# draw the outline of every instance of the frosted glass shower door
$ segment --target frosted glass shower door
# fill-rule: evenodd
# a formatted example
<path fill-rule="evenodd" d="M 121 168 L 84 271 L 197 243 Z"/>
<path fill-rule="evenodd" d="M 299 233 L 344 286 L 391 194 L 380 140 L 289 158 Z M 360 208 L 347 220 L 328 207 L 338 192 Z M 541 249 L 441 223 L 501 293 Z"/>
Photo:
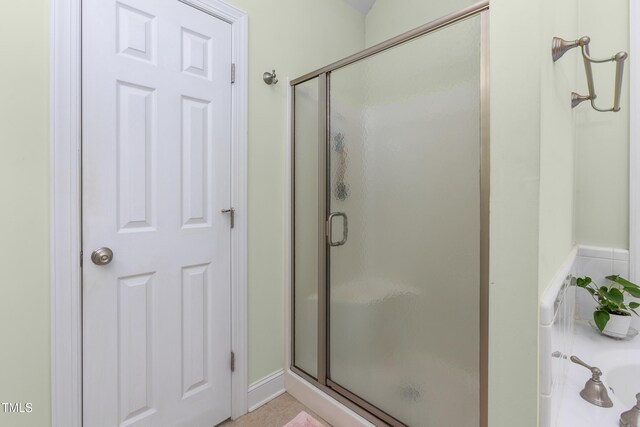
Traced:
<path fill-rule="evenodd" d="M 365 407 L 372 406 L 409 426 L 478 426 L 480 422 L 480 231 L 481 103 L 481 67 L 480 16 L 475 16 L 330 73 L 330 121 L 328 138 L 329 190 L 327 197 L 331 233 L 328 252 L 328 385 Z"/>

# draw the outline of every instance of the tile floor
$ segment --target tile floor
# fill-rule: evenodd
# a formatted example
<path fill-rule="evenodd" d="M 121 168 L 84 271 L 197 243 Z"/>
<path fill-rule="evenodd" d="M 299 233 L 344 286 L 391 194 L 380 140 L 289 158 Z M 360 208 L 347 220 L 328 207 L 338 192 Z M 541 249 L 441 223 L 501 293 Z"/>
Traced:
<path fill-rule="evenodd" d="M 325 426 L 329 427 L 331 426 L 308 408 L 287 393 L 284 394 L 264 405 L 258 409 L 234 421 L 225 421 L 217 427 L 282 427 L 302 411 L 304 411 L 318 420 Z"/>

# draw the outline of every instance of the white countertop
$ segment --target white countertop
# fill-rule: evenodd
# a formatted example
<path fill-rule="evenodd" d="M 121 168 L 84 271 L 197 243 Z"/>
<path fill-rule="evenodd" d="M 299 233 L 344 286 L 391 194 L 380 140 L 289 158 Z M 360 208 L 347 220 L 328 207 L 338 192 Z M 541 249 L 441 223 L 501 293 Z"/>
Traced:
<path fill-rule="evenodd" d="M 609 395 L 615 405 L 611 408 L 601 408 L 586 402 L 579 394 L 585 383 L 591 376 L 590 372 L 584 367 L 568 361 L 565 380 L 564 389 L 561 395 L 560 407 L 556 427 L 618 427 L 621 413 L 629 410 L 630 406 L 623 404 L 609 389 Z M 603 382 L 609 387 L 606 379 L 607 371 L 619 366 L 634 364 L 640 365 L 640 360 L 633 360 L 640 347 L 640 336 L 628 341 L 619 341 L 600 335 L 588 325 L 586 321 L 576 321 L 574 340 L 572 354 L 567 356 L 575 355 L 591 366 L 596 366 L 603 371 Z M 640 393 L 640 382 L 636 390 Z"/>

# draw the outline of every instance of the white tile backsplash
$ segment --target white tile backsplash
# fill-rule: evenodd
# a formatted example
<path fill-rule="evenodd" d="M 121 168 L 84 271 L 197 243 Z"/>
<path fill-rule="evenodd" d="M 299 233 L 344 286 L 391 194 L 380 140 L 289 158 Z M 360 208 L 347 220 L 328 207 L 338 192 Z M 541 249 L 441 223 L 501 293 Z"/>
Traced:
<path fill-rule="evenodd" d="M 540 364 L 540 393 L 542 396 L 551 395 L 553 383 L 552 380 L 552 362 Z M 540 339 L 539 343 L 540 349 L 539 349 L 541 357 L 544 355 L 551 355 L 553 352 L 553 338 L 552 340 L 553 333 L 552 329 L 554 325 L 546 325 L 544 326 L 540 326 Z"/>
<path fill-rule="evenodd" d="M 552 426 L 552 419 L 556 416 L 560 400 L 558 396 L 562 393 L 563 384 L 562 379 L 567 366 L 567 360 L 563 356 L 570 353 L 575 322 L 575 293 L 576 287 L 572 285 L 572 275 L 578 249 L 574 249 L 569 255 L 565 262 L 555 275 L 542 298 L 540 312 L 540 354 L 540 426 Z"/>
<path fill-rule="evenodd" d="M 568 363 L 567 357 L 571 356 L 576 319 L 591 319 L 596 303 L 587 292 L 575 286 L 575 277 L 589 276 L 597 283 L 604 283 L 606 276 L 614 274 L 629 278 L 629 251 L 620 249 L 579 246 L 571 252 L 550 283 L 542 298 L 540 308 L 540 427 L 556 426 L 555 419 L 557 418 L 560 400 L 564 386 L 564 379 Z M 634 317 L 634 327 L 640 328 L 640 319 Z"/>
<path fill-rule="evenodd" d="M 576 259 L 574 273 L 576 277 L 589 277 L 597 283 L 602 283 L 607 275 L 611 275 L 613 271 L 613 258 L 606 258 L 582 256 L 579 255 Z M 585 291 L 577 292 L 577 316 L 581 319 L 590 319 L 594 310 L 597 305 L 589 293 Z"/>
<path fill-rule="evenodd" d="M 616 260 L 625 261 L 629 261 L 630 257 L 629 256 L 629 252 L 628 250 L 618 249 L 613 249 L 613 259 Z"/>
<path fill-rule="evenodd" d="M 629 261 L 627 260 L 618 260 L 614 259 L 613 262 L 612 274 L 621 276 L 628 279 L 629 277 Z"/>
<path fill-rule="evenodd" d="M 581 256 L 591 258 L 598 258 L 613 259 L 613 255 L 614 249 L 612 248 L 608 248 L 589 246 L 582 246 L 582 245 L 578 247 L 578 255 Z"/>
<path fill-rule="evenodd" d="M 605 284 L 606 280 L 605 277 L 610 275 L 617 274 L 627 278 L 629 277 L 629 251 L 621 249 L 588 247 L 579 247 L 574 270 L 576 277 L 582 277 L 586 276 L 591 277 L 593 281 L 599 284 Z M 592 318 L 593 312 L 597 305 L 591 296 L 585 290 L 577 293 L 577 314 L 579 318 L 587 320 Z"/>

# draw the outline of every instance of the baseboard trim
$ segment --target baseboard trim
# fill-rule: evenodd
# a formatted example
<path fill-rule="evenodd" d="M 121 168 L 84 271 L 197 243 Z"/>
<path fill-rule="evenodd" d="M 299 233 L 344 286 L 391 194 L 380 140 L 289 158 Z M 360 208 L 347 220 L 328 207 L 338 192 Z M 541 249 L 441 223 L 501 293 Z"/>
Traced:
<path fill-rule="evenodd" d="M 256 382 L 252 383 L 249 387 L 248 392 L 248 411 L 251 412 L 279 396 L 285 392 L 284 379 L 284 370 L 278 370 Z"/>

